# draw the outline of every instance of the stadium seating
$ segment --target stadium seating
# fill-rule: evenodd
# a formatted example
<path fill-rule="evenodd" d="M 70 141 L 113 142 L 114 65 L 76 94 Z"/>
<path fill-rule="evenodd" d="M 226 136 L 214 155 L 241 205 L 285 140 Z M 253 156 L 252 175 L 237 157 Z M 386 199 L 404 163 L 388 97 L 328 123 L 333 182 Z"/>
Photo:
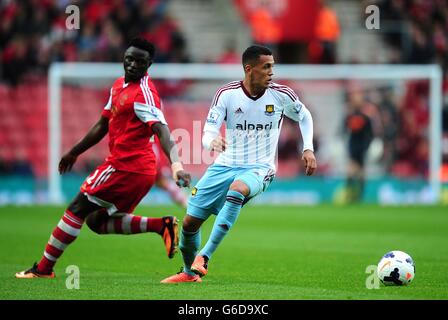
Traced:
<path fill-rule="evenodd" d="M 6 90 L 0 87 L 0 136 L 0 156 L 4 159 L 10 161 L 16 160 L 18 154 L 22 154 L 30 164 L 36 177 L 43 177 L 47 176 L 48 146 L 48 131 L 47 84 L 21 84 L 14 89 L 10 88 Z M 97 121 L 108 98 L 108 90 L 92 88 L 80 88 L 69 86 L 65 86 L 62 91 L 61 130 L 62 152 L 66 151 L 75 143 L 84 136 L 91 126 Z M 164 105 L 164 111 L 172 130 L 179 128 L 184 128 L 192 134 L 193 126 L 193 121 L 200 121 L 202 126 L 208 111 L 208 102 L 199 103 L 167 101 Z M 86 165 L 92 161 L 99 163 L 108 155 L 107 139 L 105 139 L 92 150 L 87 151 L 80 159 L 74 169 L 82 172 Z M 199 141 L 194 144 L 195 150 L 190 150 L 190 155 L 202 152 L 200 130 L 195 137 Z M 198 174 L 202 173 L 207 165 L 190 165 L 189 169 Z M 182 117 L 177 116 L 182 113 Z"/>

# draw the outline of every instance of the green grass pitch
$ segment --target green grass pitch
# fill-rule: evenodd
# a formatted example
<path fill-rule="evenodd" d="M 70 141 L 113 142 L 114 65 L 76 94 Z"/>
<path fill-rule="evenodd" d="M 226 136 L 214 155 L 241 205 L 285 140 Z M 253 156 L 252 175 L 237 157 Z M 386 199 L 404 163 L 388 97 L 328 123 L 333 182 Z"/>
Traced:
<path fill-rule="evenodd" d="M 170 260 L 166 257 L 160 236 L 154 234 L 97 236 L 85 226 L 77 240 L 66 250 L 56 266 L 57 279 L 14 279 L 14 273 L 28 267 L 40 258 L 50 234 L 63 213 L 63 207 L 0 207 L 0 299 L 169 299 L 173 300 L 226 299 L 280 299 L 284 300 L 317 299 L 448 299 L 448 208 L 440 206 L 422 207 L 332 206 L 301 207 L 249 206 L 244 208 L 238 220 L 211 260 L 208 274 L 202 283 L 163 285 L 159 281 L 178 271 L 181 265 L 180 253 Z M 401 250 L 410 254 L 416 262 L 416 278 L 408 287 L 386 287 L 382 285 L 377 289 L 366 289 L 366 267 L 376 265 L 383 254 L 391 250 Z M 183 218 L 183 210 L 176 207 L 139 207 L 135 214 L 154 216 L 173 214 Z M 66 268 L 70 265 L 77 265 L 80 271 L 80 289 L 66 289 Z M 206 241 L 214 219 L 209 219 L 202 230 L 202 246 Z"/>

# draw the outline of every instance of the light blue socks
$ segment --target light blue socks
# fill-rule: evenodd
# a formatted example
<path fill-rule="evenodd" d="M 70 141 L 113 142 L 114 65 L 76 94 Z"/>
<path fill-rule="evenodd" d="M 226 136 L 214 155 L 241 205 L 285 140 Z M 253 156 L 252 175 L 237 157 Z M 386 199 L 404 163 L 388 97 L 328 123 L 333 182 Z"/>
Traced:
<path fill-rule="evenodd" d="M 182 230 L 180 240 L 179 248 L 182 253 L 183 258 L 184 262 L 184 272 L 190 275 L 194 275 L 190 268 L 195 258 L 197 252 L 200 246 L 201 240 L 201 231 L 200 229 L 195 232 L 190 232 Z"/>
<path fill-rule="evenodd" d="M 226 201 L 224 205 L 216 217 L 214 225 L 208 241 L 203 249 L 201 250 L 200 255 L 206 256 L 209 260 L 215 251 L 220 243 L 227 234 L 230 229 L 235 222 L 240 212 L 245 196 L 237 191 L 229 190 L 227 194 Z"/>

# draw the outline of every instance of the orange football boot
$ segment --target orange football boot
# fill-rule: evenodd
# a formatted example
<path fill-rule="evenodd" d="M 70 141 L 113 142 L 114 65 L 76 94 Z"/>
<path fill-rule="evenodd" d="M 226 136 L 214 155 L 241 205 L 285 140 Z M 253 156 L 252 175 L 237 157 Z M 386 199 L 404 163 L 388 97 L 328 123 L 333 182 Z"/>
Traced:
<path fill-rule="evenodd" d="M 173 258 L 177 251 L 179 240 L 178 225 L 178 221 L 176 217 L 172 216 L 166 216 L 162 217 L 163 225 L 161 233 L 165 246 L 167 254 L 170 259 Z"/>
<path fill-rule="evenodd" d="M 194 261 L 191 267 L 191 271 L 192 271 L 201 277 L 204 277 L 208 272 L 208 258 L 204 256 L 200 255 L 196 256 Z"/>
<path fill-rule="evenodd" d="M 27 270 L 19 272 L 15 274 L 15 277 L 21 279 L 40 278 L 55 278 L 55 274 L 53 271 L 49 274 L 43 274 L 39 272 L 37 267 L 37 263 L 34 263 L 33 267 Z"/>
<path fill-rule="evenodd" d="M 176 274 L 165 279 L 160 282 L 163 283 L 174 283 L 193 282 L 202 282 L 202 280 L 199 275 L 190 275 L 182 271 Z"/>

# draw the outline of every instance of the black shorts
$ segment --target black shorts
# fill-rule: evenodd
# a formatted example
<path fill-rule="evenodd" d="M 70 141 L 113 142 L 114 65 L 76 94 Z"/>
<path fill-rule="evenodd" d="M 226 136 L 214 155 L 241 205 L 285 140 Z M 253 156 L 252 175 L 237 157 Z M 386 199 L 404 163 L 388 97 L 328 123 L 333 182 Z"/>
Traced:
<path fill-rule="evenodd" d="M 360 165 L 360 166 L 364 166 L 367 150 L 368 149 L 364 148 L 349 147 L 349 155 L 350 159 Z"/>

